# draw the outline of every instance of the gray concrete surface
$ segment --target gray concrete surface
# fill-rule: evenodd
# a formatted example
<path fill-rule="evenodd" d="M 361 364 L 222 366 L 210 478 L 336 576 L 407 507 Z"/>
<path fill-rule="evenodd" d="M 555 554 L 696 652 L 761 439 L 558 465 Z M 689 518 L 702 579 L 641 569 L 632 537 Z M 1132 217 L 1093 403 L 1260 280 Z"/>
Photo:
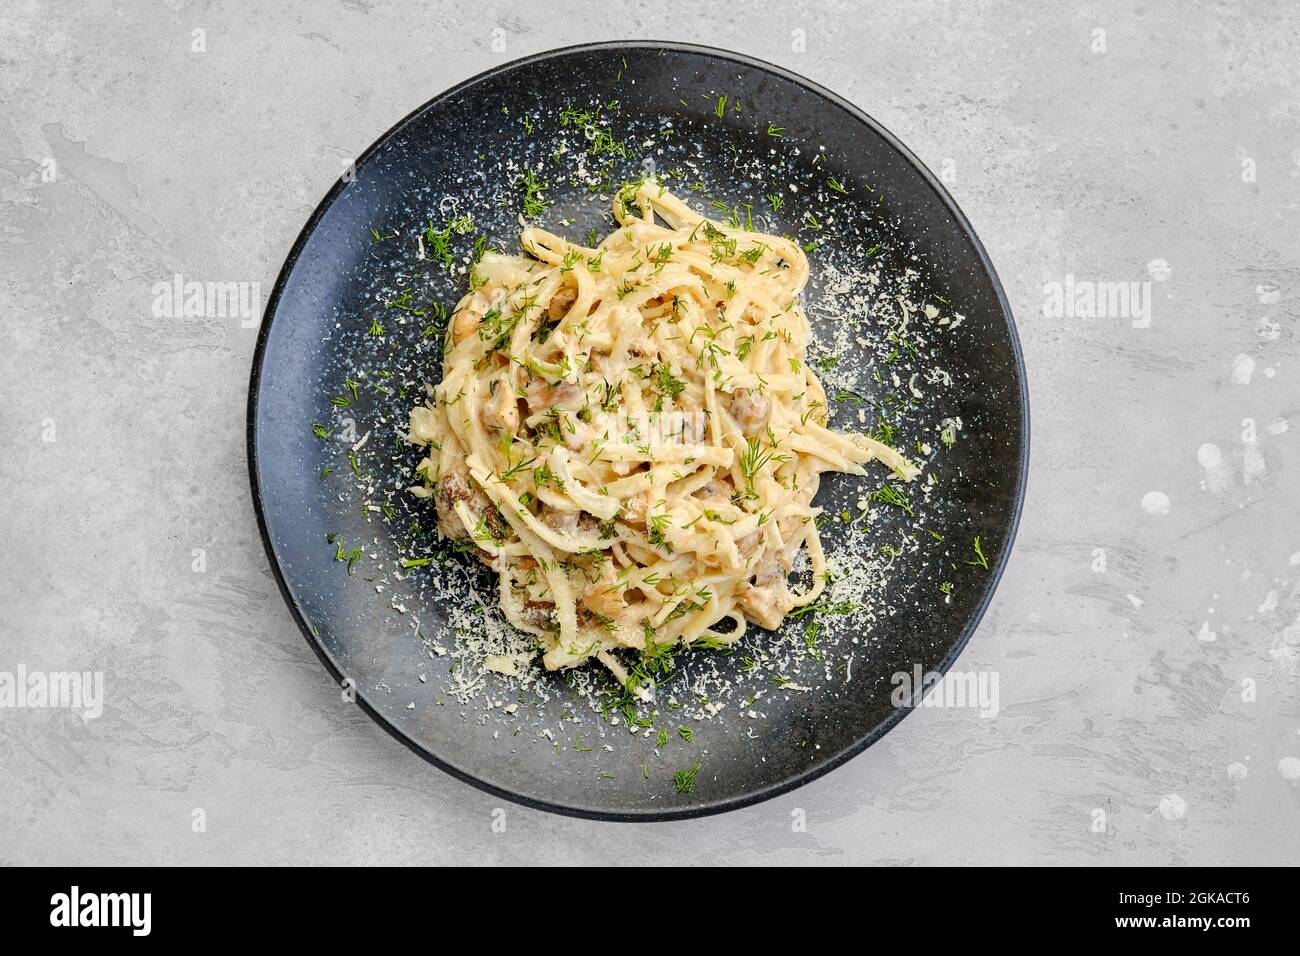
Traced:
<path fill-rule="evenodd" d="M 1300 89 L 1297 14 L 1281 4 L 1180 3 L 946 4 L 709 3 L 425 4 L 371 0 L 308 4 L 8 2 L 0 10 L 0 381 L 5 411 L 0 473 L 0 671 L 104 671 L 104 714 L 89 721 L 65 709 L 0 709 L 0 863 L 522 863 L 526 862 L 1258 864 L 1300 861 L 1300 572 L 1297 305 L 1300 300 Z M 504 833 L 492 829 L 497 801 L 419 761 L 339 696 L 289 618 L 263 556 L 246 488 L 244 408 L 255 333 L 235 320 L 154 318 L 152 286 L 173 276 L 271 285 L 295 234 L 346 163 L 403 114 L 449 85 L 495 64 L 556 45 L 625 36 L 707 42 L 775 61 L 839 91 L 889 126 L 946 180 L 984 238 L 1018 315 L 1033 399 L 1033 468 L 1019 541 L 994 605 L 959 665 L 1000 674 L 1001 714 L 935 709 L 915 713 L 877 746 L 816 784 L 758 807 L 696 822 L 639 826 L 590 823 L 504 805 Z M 1149 317 L 1052 315 L 1049 285 L 1135 282 L 1151 292 Z"/>

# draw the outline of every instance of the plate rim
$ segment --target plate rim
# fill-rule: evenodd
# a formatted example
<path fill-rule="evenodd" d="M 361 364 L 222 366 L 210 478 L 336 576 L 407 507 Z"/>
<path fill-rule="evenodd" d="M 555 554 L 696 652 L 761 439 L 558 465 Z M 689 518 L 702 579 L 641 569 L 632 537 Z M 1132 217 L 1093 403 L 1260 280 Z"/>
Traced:
<path fill-rule="evenodd" d="M 1013 550 L 1023 512 L 1030 460 L 1030 412 L 1027 374 L 1015 318 L 999 276 L 973 225 L 935 174 L 893 133 L 855 104 L 818 83 L 784 67 L 741 53 L 696 43 L 646 40 L 610 40 L 555 47 L 490 67 L 430 98 L 389 127 L 354 161 L 357 171 L 377 149 L 425 111 L 498 73 L 583 52 L 636 49 L 667 50 L 710 57 L 768 73 L 799 86 L 838 107 L 869 128 L 915 170 L 952 217 L 990 279 L 1009 334 L 1019 389 L 1021 441 L 1017 480 L 1006 544 L 995 558 L 984 597 L 958 639 L 934 670 L 946 675 L 977 630 L 995 594 Z M 679 807 L 649 807 L 643 810 L 612 810 L 556 802 L 503 788 L 478 777 L 437 754 L 387 718 L 356 687 L 354 703 L 391 736 L 442 771 L 485 792 L 520 805 L 565 816 L 609 822 L 661 822 L 697 818 L 736 810 L 770 800 L 817 780 L 856 757 L 887 734 L 913 710 L 921 691 L 915 691 L 909 706 L 895 708 L 890 716 L 851 744 L 826 759 L 787 778 L 740 795 Z M 348 184 L 341 176 L 317 205 L 295 239 L 278 274 L 262 317 L 252 361 L 246 415 L 246 450 L 253 504 L 262 544 L 283 599 L 300 631 L 337 685 L 346 678 L 307 621 L 291 592 L 270 535 L 259 478 L 256 420 L 266 346 L 284 288 L 315 228 Z"/>

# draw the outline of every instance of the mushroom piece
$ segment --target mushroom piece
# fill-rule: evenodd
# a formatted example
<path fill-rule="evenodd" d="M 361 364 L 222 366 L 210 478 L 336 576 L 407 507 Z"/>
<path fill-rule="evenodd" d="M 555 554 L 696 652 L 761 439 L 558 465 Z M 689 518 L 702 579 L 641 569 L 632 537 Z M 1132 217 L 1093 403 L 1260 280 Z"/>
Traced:
<path fill-rule="evenodd" d="M 475 292 L 461 299 L 453 313 L 451 325 L 453 344 L 458 345 L 466 338 L 477 330 L 490 304 L 488 299 L 480 292 Z"/>
<path fill-rule="evenodd" d="M 729 411 L 747 437 L 754 437 L 762 433 L 768 423 L 771 405 L 770 400 L 756 390 L 741 387 L 734 391 Z"/>
<path fill-rule="evenodd" d="M 434 496 L 438 515 L 438 528 L 443 535 L 454 540 L 463 540 L 470 536 L 470 530 L 465 528 L 456 510 L 456 504 L 466 502 L 471 514 L 482 518 L 494 537 L 504 536 L 505 532 L 501 519 L 485 494 L 475 484 L 466 471 L 447 473 L 438 483 Z"/>
<path fill-rule="evenodd" d="M 574 383 L 562 381 L 553 385 L 541 377 L 531 376 L 525 386 L 525 399 L 531 413 L 536 413 L 552 407 L 572 407 L 582 399 L 584 394 L 582 388 Z"/>
<path fill-rule="evenodd" d="M 747 619 L 768 630 L 775 630 L 779 628 L 785 616 L 793 608 L 793 598 L 788 589 L 785 576 L 786 570 L 779 555 L 772 555 L 765 558 L 757 567 L 752 584 L 747 585 L 740 593 L 738 604 Z"/>
<path fill-rule="evenodd" d="M 564 318 L 577 297 L 577 290 L 575 286 L 565 285 L 556 291 L 549 302 L 547 312 L 548 318 L 555 323 Z"/>
<path fill-rule="evenodd" d="M 482 413 L 484 424 L 489 428 L 513 432 L 520 426 L 520 416 L 517 397 L 511 383 L 508 370 L 495 381 L 489 401 L 484 405 Z"/>

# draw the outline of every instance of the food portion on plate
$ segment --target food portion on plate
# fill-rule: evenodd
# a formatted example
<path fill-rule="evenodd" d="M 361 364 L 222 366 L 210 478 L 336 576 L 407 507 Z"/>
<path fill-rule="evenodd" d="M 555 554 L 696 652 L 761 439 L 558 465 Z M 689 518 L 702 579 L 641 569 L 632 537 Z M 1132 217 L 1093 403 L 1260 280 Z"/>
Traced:
<path fill-rule="evenodd" d="M 304 228 L 271 295 L 250 383 L 250 460 L 255 504 L 275 575 L 313 648 L 382 725 L 445 769 L 536 805 L 586 815 L 651 820 L 738 806 L 783 790 L 837 764 L 894 725 L 929 677 L 948 668 L 983 613 L 1012 536 L 1023 489 L 1026 445 L 1023 373 L 1007 303 L 973 230 L 917 160 L 854 106 L 778 68 L 708 49 L 621 43 L 555 51 L 497 68 L 430 101 L 364 152 Z"/>
<path fill-rule="evenodd" d="M 479 258 L 447 327 L 440 381 L 410 413 L 409 437 L 427 451 L 410 491 L 436 507 L 439 530 L 499 573 L 499 603 L 509 623 L 534 637 L 545 669 L 573 668 L 596 657 L 631 692 L 645 698 L 654 683 L 638 672 L 647 650 L 662 646 L 718 648 L 739 642 L 750 623 L 774 631 L 791 612 L 816 602 L 829 576 L 818 529 L 817 490 L 824 471 L 862 475 L 873 460 L 907 482 L 919 469 L 896 449 L 868 435 L 830 429 L 827 395 L 807 359 L 812 330 L 799 297 L 809 278 L 808 256 L 795 240 L 704 218 L 650 177 L 616 192 L 612 206 L 618 228 L 598 243 L 578 244 L 535 226 L 523 228 L 520 256 L 488 252 Z"/>

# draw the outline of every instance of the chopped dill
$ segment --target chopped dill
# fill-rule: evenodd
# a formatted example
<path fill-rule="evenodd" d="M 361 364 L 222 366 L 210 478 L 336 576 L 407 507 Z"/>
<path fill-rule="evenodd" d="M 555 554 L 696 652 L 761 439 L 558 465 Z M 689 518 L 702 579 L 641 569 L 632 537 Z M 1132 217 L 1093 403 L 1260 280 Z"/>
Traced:
<path fill-rule="evenodd" d="M 696 784 L 696 777 L 702 765 L 698 764 L 689 769 L 677 771 L 674 775 L 674 786 L 677 793 L 689 794 L 693 792 Z"/>
<path fill-rule="evenodd" d="M 527 170 L 516 182 L 516 186 L 522 187 L 523 195 L 523 208 L 525 216 L 534 217 L 541 214 L 551 203 L 542 197 L 547 186 L 537 181 L 535 174 L 532 170 Z"/>

